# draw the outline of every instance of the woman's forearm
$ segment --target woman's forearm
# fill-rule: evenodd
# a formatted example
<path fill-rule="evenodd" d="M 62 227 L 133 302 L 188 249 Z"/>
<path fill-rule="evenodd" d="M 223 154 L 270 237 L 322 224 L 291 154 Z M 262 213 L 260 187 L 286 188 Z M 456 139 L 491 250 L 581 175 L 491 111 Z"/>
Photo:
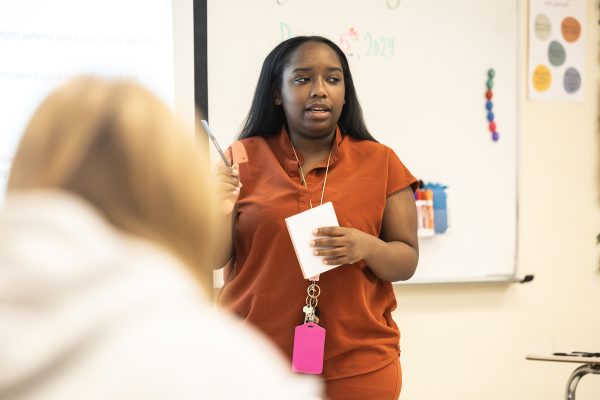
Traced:
<path fill-rule="evenodd" d="M 374 236 L 370 236 L 369 250 L 364 259 L 368 266 L 377 277 L 385 281 L 397 281 L 406 280 L 412 277 L 416 269 L 418 261 L 418 251 L 406 243 L 399 241 L 386 242 Z"/>

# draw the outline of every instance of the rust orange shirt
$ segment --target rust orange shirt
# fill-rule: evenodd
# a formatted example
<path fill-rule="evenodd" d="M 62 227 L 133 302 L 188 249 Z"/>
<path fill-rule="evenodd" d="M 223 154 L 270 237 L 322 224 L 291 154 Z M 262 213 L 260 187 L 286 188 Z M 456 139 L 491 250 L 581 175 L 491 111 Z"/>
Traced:
<path fill-rule="evenodd" d="M 290 216 L 309 209 L 309 197 L 314 205 L 319 204 L 325 172 L 326 161 L 306 175 L 308 189 L 302 185 L 288 133 L 283 129 L 278 136 L 247 138 L 233 144 L 227 151 L 229 157 L 240 164 L 240 179 L 243 184 L 237 206 L 238 216 L 234 231 L 234 258 L 224 270 L 225 283 L 220 296 L 221 303 L 265 333 L 291 359 L 295 326 L 302 323 L 308 281 L 303 278 L 284 220 Z M 399 331 L 390 314 L 397 307 L 392 285 L 377 278 L 362 260 L 354 264 L 341 266 L 320 275 L 321 293 L 319 297 L 320 323 L 326 330 L 326 338 L 323 375 L 325 379 L 348 377 L 380 369 L 395 359 L 399 353 Z M 379 237 L 387 197 L 410 185 L 416 186 L 416 180 L 390 148 L 372 141 L 358 140 L 343 134 L 337 129 L 323 202 L 332 201 L 340 226 L 351 227 Z M 302 155 L 297 153 L 302 164 Z"/>

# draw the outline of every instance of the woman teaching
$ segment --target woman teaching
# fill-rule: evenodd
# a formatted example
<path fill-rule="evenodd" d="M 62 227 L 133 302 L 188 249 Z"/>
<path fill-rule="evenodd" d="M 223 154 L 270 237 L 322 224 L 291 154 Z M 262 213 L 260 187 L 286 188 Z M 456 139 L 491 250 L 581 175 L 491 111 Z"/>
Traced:
<path fill-rule="evenodd" d="M 228 250 L 222 257 L 223 264 L 227 263 L 220 302 L 264 333 L 291 359 L 294 346 L 294 329 L 305 321 L 304 308 L 308 285 L 315 284 L 320 290 L 316 322 L 326 330 L 322 377 L 326 383 L 327 396 L 332 399 L 398 399 L 402 381 L 399 357 L 399 329 L 390 315 L 397 305 L 391 282 L 408 279 L 414 274 L 418 259 L 417 223 L 414 197 L 417 181 L 390 148 L 377 142 L 366 128 L 346 57 L 339 47 L 324 37 L 292 37 L 276 46 L 264 61 L 251 107 L 238 140 L 227 151 L 233 167 L 219 166 L 220 190 L 228 217 L 226 224 L 231 228 Z M 324 203 L 333 202 L 340 227 L 320 227 L 311 244 L 324 264 L 343 265 L 322 274 L 317 281 L 312 282 L 303 278 L 284 219 Z"/>

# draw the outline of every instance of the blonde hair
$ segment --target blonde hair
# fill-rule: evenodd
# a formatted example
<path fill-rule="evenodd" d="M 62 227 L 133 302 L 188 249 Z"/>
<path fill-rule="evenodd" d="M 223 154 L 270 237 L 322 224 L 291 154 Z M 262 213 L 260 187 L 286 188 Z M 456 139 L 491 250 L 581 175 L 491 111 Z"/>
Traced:
<path fill-rule="evenodd" d="M 14 161 L 8 185 L 9 190 L 36 188 L 60 188 L 77 194 L 91 203 L 115 226 L 128 233 L 151 240 L 168 248 L 189 266 L 205 287 L 210 283 L 211 269 L 209 263 L 213 223 L 211 215 L 213 200 L 206 147 L 196 142 L 191 134 L 186 135 L 168 108 L 149 91 L 134 83 L 120 80 L 107 80 L 91 77 L 79 77 L 67 83 L 52 93 L 36 111 L 27 127 Z"/>

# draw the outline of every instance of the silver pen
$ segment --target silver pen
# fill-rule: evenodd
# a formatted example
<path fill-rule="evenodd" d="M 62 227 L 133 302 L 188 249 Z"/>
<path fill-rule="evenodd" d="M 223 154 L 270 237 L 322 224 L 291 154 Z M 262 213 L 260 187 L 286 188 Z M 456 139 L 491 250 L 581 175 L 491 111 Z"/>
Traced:
<path fill-rule="evenodd" d="M 213 134 L 206 120 L 201 120 L 201 123 L 204 129 L 204 130 L 211 140 L 220 156 L 226 166 L 231 167 L 230 163 L 229 162 L 225 156 L 221 148 L 218 143 L 216 138 Z"/>

